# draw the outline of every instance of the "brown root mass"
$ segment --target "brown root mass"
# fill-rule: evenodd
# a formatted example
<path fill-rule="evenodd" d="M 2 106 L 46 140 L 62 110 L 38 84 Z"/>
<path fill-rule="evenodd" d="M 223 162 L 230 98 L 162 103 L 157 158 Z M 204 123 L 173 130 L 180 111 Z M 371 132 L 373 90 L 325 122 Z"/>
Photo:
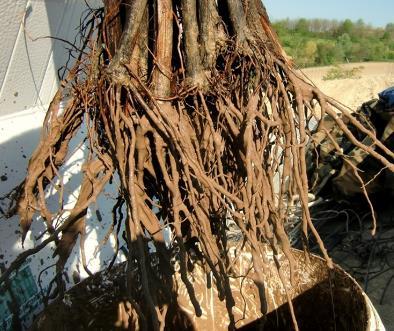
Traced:
<path fill-rule="evenodd" d="M 330 115 L 354 144 L 381 161 L 382 166 L 393 170 L 393 153 L 377 140 L 374 133 L 355 120 L 348 110 L 297 76 L 271 28 L 265 9 L 259 0 L 229 0 L 217 2 L 212 0 L 146 0 L 136 1 L 105 0 L 105 9 L 90 13 L 82 28 L 84 40 L 80 54 L 49 107 L 40 144 L 30 160 L 26 179 L 21 187 L 17 207 L 24 238 L 30 227 L 34 213 L 38 212 L 47 225 L 49 236 L 43 243 L 19 256 L 1 278 L 5 278 L 29 256 L 54 240 L 57 245 L 57 270 L 59 276 L 79 235 L 83 241 L 87 208 L 95 200 L 115 172 L 120 178 L 119 203 L 114 210 L 125 204 L 127 211 L 124 222 L 127 239 L 129 264 L 137 264 L 140 276 L 145 310 L 138 310 L 139 324 L 155 330 L 164 329 L 166 310 L 162 303 L 162 295 L 168 295 L 167 302 L 174 302 L 172 275 L 174 253 L 196 315 L 202 315 L 193 285 L 188 276 L 188 267 L 192 254 L 212 273 L 221 299 L 225 299 L 230 319 L 230 328 L 234 328 L 232 309 L 234 304 L 228 278 L 233 272 L 234 258 L 230 258 L 226 232 L 229 218 L 235 222 L 252 254 L 262 313 L 265 306 L 264 291 L 265 263 L 261 245 L 268 243 L 275 252 L 283 251 L 290 263 L 292 282 L 296 276 L 295 264 L 284 225 L 288 216 L 290 202 L 295 194 L 299 197 L 303 213 L 303 236 L 305 247 L 310 232 L 315 237 L 328 264 L 332 263 L 312 222 L 308 208 L 308 183 L 305 158 L 307 145 L 313 143 L 311 136 L 317 130 L 328 133 L 321 124 L 315 128 L 310 124 Z M 45 201 L 45 189 L 52 186 L 68 154 L 68 144 L 82 123 L 86 124 L 89 153 L 83 169 L 84 175 L 77 203 L 65 221 L 55 227 L 54 220 L 62 211 L 62 203 L 56 213 L 50 212 Z M 357 140 L 346 127 L 346 120 L 373 139 L 373 146 L 367 146 Z M 165 243 L 162 228 L 171 229 L 172 243 Z M 149 241 L 156 247 L 158 259 L 154 261 L 148 249 Z M 133 285 L 130 281 L 126 287 L 132 303 Z M 59 106 L 61 101 L 68 101 L 62 113 Z M 159 206 L 159 213 L 152 212 L 152 206 Z M 298 329 L 293 312 L 294 329 Z M 58 280 L 60 296 L 63 288 Z"/>

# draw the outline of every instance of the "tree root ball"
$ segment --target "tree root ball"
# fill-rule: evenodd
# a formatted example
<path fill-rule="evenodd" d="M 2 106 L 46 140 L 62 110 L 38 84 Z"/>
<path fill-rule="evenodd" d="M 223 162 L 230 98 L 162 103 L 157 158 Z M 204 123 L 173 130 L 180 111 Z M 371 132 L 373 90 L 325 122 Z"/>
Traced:
<path fill-rule="evenodd" d="M 86 211 L 115 175 L 119 180 L 119 196 L 114 207 L 113 228 L 117 228 L 118 239 L 125 232 L 128 252 L 128 271 L 137 268 L 141 287 L 140 302 L 132 301 L 135 286 L 130 277 L 125 279 L 126 301 L 116 309 L 131 317 L 128 322 L 143 321 L 150 330 L 164 330 L 169 310 L 165 302 L 177 303 L 172 299 L 177 290 L 173 277 L 176 265 L 196 317 L 204 314 L 198 299 L 201 289 L 195 287 L 190 271 L 195 263 L 200 263 L 217 288 L 219 299 L 225 302 L 229 329 L 235 329 L 235 299 L 230 285 L 232 277 L 246 277 L 233 269 L 238 257 L 230 255 L 231 247 L 228 237 L 229 223 L 233 224 L 241 233 L 241 246 L 248 247 L 255 275 L 253 285 L 258 294 L 259 308 L 264 313 L 267 302 L 263 285 L 267 278 L 268 258 L 262 248 L 269 244 L 276 256 L 283 253 L 289 264 L 291 284 L 296 285 L 297 264 L 285 230 L 285 224 L 292 209 L 291 200 L 297 195 L 302 211 L 302 238 L 307 252 L 308 235 L 314 235 L 329 268 L 334 267 L 312 222 L 308 207 L 308 182 L 305 157 L 307 146 L 317 143 L 313 135 L 318 131 L 333 141 L 333 153 L 344 155 L 320 118 L 330 116 L 352 143 L 381 162 L 382 166 L 392 170 L 393 153 L 377 140 L 375 134 L 351 116 L 350 111 L 298 76 L 272 29 L 264 7 L 260 0 L 196 0 L 140 0 L 104 0 L 104 8 L 90 11 L 81 21 L 79 50 L 48 110 L 40 143 L 30 159 L 26 178 L 14 195 L 13 211 L 19 214 L 24 239 L 37 212 L 47 226 L 48 236 L 35 247 L 22 253 L 1 276 L 2 282 L 30 256 L 52 242 L 56 243 L 57 266 L 56 293 L 60 299 L 64 296 L 63 268 L 78 238 L 84 241 Z M 67 158 L 69 142 L 83 123 L 86 127 L 87 155 L 77 202 L 66 218 L 58 223 L 63 204 L 55 211 L 48 208 L 44 192 L 51 187 L 59 191 L 59 171 Z M 366 146 L 346 128 L 349 122 L 373 141 Z M 290 315 L 294 329 L 298 330 L 296 311 L 289 299 Z M 285 282 L 280 261 L 275 260 L 281 281 Z M 164 237 L 163 229 L 171 233 L 170 239 Z M 155 259 L 149 252 L 153 246 L 156 252 Z M 89 272 L 85 257 L 84 269 Z"/>

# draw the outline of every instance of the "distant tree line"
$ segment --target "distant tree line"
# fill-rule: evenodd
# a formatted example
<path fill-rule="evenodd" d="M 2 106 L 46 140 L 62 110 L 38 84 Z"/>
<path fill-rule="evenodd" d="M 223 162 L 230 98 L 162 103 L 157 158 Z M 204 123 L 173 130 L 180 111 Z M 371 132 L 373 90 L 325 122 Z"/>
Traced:
<path fill-rule="evenodd" d="M 385 28 L 377 28 L 367 24 L 361 19 L 355 22 L 348 19 L 342 21 L 322 19 L 302 19 L 288 19 L 276 21 L 273 25 L 285 50 L 294 60 L 297 65 L 301 67 L 335 64 L 349 62 L 380 61 L 394 61 L 394 23 L 387 24 Z"/>

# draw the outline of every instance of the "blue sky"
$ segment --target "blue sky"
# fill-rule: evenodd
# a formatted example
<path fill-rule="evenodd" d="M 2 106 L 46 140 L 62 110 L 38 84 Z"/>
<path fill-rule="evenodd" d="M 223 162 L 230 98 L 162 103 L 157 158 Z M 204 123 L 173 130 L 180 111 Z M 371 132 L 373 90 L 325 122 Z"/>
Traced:
<path fill-rule="evenodd" d="M 314 0 L 263 0 L 270 18 L 273 21 L 286 18 L 321 18 L 343 20 L 347 18 L 355 21 L 361 18 L 364 22 L 372 25 L 376 27 L 383 27 L 388 23 L 394 23 L 394 0 L 328 0 L 324 1 Z"/>

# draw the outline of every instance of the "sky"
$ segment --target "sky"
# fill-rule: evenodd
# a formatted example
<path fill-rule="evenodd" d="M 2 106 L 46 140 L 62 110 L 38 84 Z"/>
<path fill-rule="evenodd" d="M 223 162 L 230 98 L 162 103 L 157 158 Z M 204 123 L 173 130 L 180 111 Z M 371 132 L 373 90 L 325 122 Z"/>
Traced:
<path fill-rule="evenodd" d="M 343 20 L 348 18 L 354 21 L 361 19 L 366 23 L 378 27 L 385 27 L 387 23 L 394 23 L 394 0 L 262 0 L 265 6 L 271 21 L 288 18 L 319 18 Z"/>

